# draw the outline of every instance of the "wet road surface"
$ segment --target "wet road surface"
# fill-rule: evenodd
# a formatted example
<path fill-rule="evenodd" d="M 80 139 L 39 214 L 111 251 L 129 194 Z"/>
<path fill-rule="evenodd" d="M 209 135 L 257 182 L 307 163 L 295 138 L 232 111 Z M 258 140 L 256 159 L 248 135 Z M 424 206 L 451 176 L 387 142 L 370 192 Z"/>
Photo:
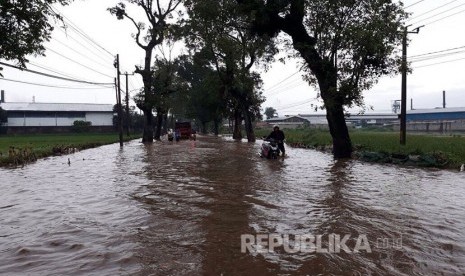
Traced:
<path fill-rule="evenodd" d="M 52 157 L 18 169 L 0 169 L 0 275 L 465 275 L 465 173 L 369 164 L 353 161 L 335 161 L 327 154 L 309 150 L 288 148 L 288 158 L 268 161 L 258 156 L 260 142 L 252 144 L 211 137 L 200 137 L 199 141 L 166 142 L 145 146 L 137 141 L 130 142 L 121 150 L 117 144 L 84 151 L 68 156 Z M 323 248 L 316 252 L 291 252 L 279 246 L 271 253 L 270 249 L 241 252 L 241 234 L 255 237 L 259 234 L 273 234 L 294 239 L 300 235 L 323 236 Z M 322 252 L 330 248 L 331 236 L 351 235 L 346 245 L 353 252 Z M 357 237 L 365 237 L 370 249 L 353 253 Z"/>

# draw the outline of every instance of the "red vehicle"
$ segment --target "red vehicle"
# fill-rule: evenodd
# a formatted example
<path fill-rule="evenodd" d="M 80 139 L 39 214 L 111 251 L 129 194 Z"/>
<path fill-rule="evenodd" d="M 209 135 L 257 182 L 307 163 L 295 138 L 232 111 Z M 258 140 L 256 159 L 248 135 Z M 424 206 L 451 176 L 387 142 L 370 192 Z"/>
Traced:
<path fill-rule="evenodd" d="M 181 139 L 188 139 L 190 138 L 192 134 L 192 130 L 191 123 L 189 122 L 176 122 L 175 125 L 175 132 L 179 132 L 180 138 Z"/>

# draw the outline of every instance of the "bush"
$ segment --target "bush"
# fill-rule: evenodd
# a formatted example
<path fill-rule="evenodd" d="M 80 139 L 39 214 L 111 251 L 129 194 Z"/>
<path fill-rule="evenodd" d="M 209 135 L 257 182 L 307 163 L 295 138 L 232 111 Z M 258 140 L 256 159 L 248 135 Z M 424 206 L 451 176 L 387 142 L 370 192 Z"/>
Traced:
<path fill-rule="evenodd" d="M 89 121 L 77 120 L 73 122 L 73 131 L 76 132 L 80 133 L 85 132 L 89 132 L 90 128 L 92 125 L 93 124 Z"/>

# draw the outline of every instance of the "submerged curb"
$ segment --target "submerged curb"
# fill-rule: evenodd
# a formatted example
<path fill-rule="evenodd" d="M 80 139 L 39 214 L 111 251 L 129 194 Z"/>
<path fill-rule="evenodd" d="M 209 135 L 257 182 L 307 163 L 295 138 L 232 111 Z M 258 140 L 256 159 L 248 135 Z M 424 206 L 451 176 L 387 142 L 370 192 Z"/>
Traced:
<path fill-rule="evenodd" d="M 401 165 L 405 166 L 437 168 L 442 169 L 456 169 L 461 167 L 461 164 L 456 164 L 450 161 L 450 160 L 446 154 L 440 151 L 424 154 L 414 154 L 394 153 L 384 152 L 366 151 L 359 148 L 355 147 L 352 156 L 354 159 L 372 163 Z M 332 145 L 320 145 L 316 146 L 298 142 L 289 143 L 289 146 L 296 148 L 311 149 L 332 154 Z"/>

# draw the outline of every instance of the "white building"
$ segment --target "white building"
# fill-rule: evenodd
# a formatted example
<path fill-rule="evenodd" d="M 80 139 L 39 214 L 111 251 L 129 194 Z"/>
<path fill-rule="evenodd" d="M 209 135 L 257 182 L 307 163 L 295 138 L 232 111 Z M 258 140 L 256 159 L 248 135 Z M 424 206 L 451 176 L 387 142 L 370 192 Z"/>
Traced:
<path fill-rule="evenodd" d="M 327 119 L 325 114 L 301 114 L 297 115 L 273 118 L 266 120 L 267 123 L 272 124 L 279 124 L 281 128 L 295 128 L 301 126 L 305 126 L 317 128 L 327 128 L 328 124 Z M 369 113 L 365 114 L 354 114 L 356 115 L 346 114 L 346 124 L 355 126 L 360 125 L 381 125 L 392 124 L 398 122 L 398 114 L 378 113 Z"/>
<path fill-rule="evenodd" d="M 102 129 L 111 129 L 113 125 L 113 104 L 61 103 L 25 103 L 1 102 L 0 107 L 7 112 L 7 120 L 6 127 L 10 130 L 21 128 L 26 129 L 28 128 L 37 131 L 46 130 L 46 132 L 57 130 L 64 131 L 72 126 L 75 120 L 79 120 L 91 122 L 93 128 L 98 127 Z M 16 131 L 8 131 L 11 132 L 18 132 Z"/>

